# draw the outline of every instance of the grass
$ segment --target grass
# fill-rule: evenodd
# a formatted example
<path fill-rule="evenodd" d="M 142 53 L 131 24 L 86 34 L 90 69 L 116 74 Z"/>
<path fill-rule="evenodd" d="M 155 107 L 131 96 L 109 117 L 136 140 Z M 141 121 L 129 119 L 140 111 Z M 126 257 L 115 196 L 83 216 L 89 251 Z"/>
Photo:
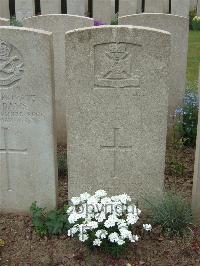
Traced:
<path fill-rule="evenodd" d="M 196 82 L 198 79 L 199 72 L 200 56 L 200 31 L 190 31 L 189 35 L 189 39 L 188 58 L 187 75 L 187 79 L 190 85 L 191 83 L 192 87 L 193 87 L 197 88 L 198 87 L 194 84 L 198 84 Z"/>
<path fill-rule="evenodd" d="M 166 235 L 173 236 L 183 236 L 190 231 L 189 226 L 192 222 L 192 214 L 191 207 L 188 202 L 179 195 L 176 193 L 169 192 L 165 194 L 164 194 L 162 199 L 158 201 L 149 202 L 149 206 L 151 211 L 153 225 L 160 225 L 162 229 L 162 230 Z"/>

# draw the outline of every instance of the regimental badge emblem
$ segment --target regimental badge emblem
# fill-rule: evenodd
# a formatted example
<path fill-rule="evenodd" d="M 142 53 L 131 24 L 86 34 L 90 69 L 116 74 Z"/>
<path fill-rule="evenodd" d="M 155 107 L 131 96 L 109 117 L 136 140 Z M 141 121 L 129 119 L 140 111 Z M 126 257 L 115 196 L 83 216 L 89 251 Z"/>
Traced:
<path fill-rule="evenodd" d="M 134 50 L 134 45 L 125 43 L 111 43 L 105 44 L 96 45 L 95 50 L 95 88 L 130 88 L 132 87 L 137 88 L 140 86 L 140 75 L 135 66 L 134 65 L 134 59 L 133 57 L 134 53 L 133 48 Z M 136 45 L 135 48 L 137 49 L 141 47 Z"/>
<path fill-rule="evenodd" d="M 12 45 L 5 41 L 0 40 L 0 89 L 6 89 L 13 85 L 22 78 L 24 71 L 24 65 L 22 56 L 18 50 Z"/>

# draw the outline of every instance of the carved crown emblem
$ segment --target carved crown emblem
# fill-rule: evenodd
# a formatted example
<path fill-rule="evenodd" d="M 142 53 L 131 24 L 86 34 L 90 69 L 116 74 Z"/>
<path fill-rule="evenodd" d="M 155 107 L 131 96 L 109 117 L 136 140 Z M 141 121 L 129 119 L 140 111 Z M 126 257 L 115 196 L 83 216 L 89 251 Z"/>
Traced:
<path fill-rule="evenodd" d="M 126 50 L 126 45 L 123 43 L 117 44 L 119 43 L 113 43 L 109 45 L 109 51 L 106 53 L 109 58 L 116 60 L 120 60 L 124 58 L 128 55 L 128 52 Z"/>

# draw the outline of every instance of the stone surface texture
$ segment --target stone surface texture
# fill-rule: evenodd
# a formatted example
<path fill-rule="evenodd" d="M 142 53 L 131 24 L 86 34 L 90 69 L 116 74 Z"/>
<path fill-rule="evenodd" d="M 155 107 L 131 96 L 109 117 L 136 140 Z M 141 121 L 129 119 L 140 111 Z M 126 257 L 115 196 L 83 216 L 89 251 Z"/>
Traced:
<path fill-rule="evenodd" d="M 169 104 L 169 127 L 171 127 L 172 120 L 171 115 L 173 115 L 177 107 L 181 106 L 182 104 L 185 91 L 186 81 L 187 56 L 188 47 L 188 43 L 189 23 L 187 18 L 183 17 L 176 16 L 164 14 L 137 14 L 139 15 L 126 16 L 119 18 L 119 24 L 127 25 L 142 26 L 146 26 L 167 31 L 171 33 L 171 74 L 170 81 Z"/>
<path fill-rule="evenodd" d="M 138 10 L 138 0 L 120 0 L 119 3 L 119 16 L 129 15 L 134 14 L 136 14 Z"/>
<path fill-rule="evenodd" d="M 35 4 L 34 0 L 15 0 L 15 5 L 16 19 L 19 21 L 21 21 L 26 18 L 29 17 L 33 16 L 35 13 Z"/>
<path fill-rule="evenodd" d="M 83 16 L 87 16 L 88 8 L 88 0 L 67 0 L 67 13 L 69 14 Z"/>
<path fill-rule="evenodd" d="M 0 19 L 0 26 L 9 26 L 10 24 L 10 20 L 9 19 L 1 18 Z"/>
<path fill-rule="evenodd" d="M 59 0 L 40 0 L 41 14 L 61 14 L 61 1 Z"/>
<path fill-rule="evenodd" d="M 111 23 L 112 18 L 115 16 L 115 0 L 93 0 L 93 16 L 94 20 L 103 22 L 110 25 Z"/>
<path fill-rule="evenodd" d="M 28 212 L 31 205 L 36 200 L 39 206 L 47 207 L 48 209 L 55 208 L 56 204 L 57 177 L 56 170 L 56 149 L 54 123 L 54 96 L 53 85 L 52 34 L 42 31 L 28 30 L 24 28 L 14 27 L 1 27 L 0 30 L 0 212 Z"/>
<path fill-rule="evenodd" d="M 146 0 L 145 3 L 145 12 L 148 13 L 166 13 L 166 0 Z"/>
<path fill-rule="evenodd" d="M 190 1 L 188 0 L 172 0 L 171 3 L 171 14 L 181 16 L 188 17 L 189 15 L 189 11 Z"/>
<path fill-rule="evenodd" d="M 197 4 L 198 0 L 190 0 L 190 11 L 193 11 L 197 6 Z"/>
<path fill-rule="evenodd" d="M 199 115 L 197 131 L 196 149 L 195 160 L 194 171 L 193 186 L 192 201 L 193 213 L 195 218 L 198 222 L 200 225 L 200 113 L 199 111 Z M 199 68 L 199 97 L 200 95 L 200 66 Z"/>
<path fill-rule="evenodd" d="M 9 4 L 9 0 L 0 0 L 0 17 L 3 18 L 10 18 Z"/>
<path fill-rule="evenodd" d="M 200 0 L 198 0 L 197 9 L 197 16 L 199 16 L 200 18 Z"/>
<path fill-rule="evenodd" d="M 170 53 L 170 37 L 169 33 L 148 28 L 128 26 L 106 26 L 73 31 L 66 33 L 66 67 L 67 81 L 66 85 L 67 97 L 68 151 L 68 184 L 69 197 L 78 195 L 82 192 L 94 192 L 98 189 L 105 189 L 111 194 L 126 193 L 130 194 L 134 200 L 142 201 L 143 196 L 156 195 L 162 192 L 164 176 L 168 99 L 168 80 Z"/>
<path fill-rule="evenodd" d="M 83 27 L 92 26 L 94 23 L 93 19 L 88 18 L 84 17 L 69 15 L 63 15 L 45 15 L 32 17 L 24 20 L 23 26 L 31 28 L 42 29 L 53 33 L 54 60 L 55 86 L 56 115 L 57 140 L 59 144 L 67 144 L 66 127 L 66 101 L 65 97 L 66 93 L 65 82 L 65 32 L 70 30 L 79 28 Z"/>

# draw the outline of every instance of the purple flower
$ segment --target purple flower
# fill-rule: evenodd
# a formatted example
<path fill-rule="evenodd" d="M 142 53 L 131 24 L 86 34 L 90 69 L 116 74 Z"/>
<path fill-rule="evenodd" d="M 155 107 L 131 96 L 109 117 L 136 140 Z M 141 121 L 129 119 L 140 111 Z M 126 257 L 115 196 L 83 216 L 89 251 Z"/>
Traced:
<path fill-rule="evenodd" d="M 99 26 L 106 25 L 106 24 L 100 21 L 94 21 L 94 26 Z"/>
<path fill-rule="evenodd" d="M 175 116 L 178 115 L 182 115 L 183 113 L 183 109 L 181 108 L 177 108 L 175 112 Z"/>

